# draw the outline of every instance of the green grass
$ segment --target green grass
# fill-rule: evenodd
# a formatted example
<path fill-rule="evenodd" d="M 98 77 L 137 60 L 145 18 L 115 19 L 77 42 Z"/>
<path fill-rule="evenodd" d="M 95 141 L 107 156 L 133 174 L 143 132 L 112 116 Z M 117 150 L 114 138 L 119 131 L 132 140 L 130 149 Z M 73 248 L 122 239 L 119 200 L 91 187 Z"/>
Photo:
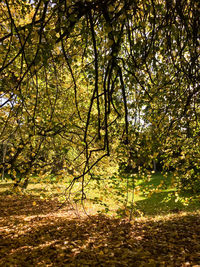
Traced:
<path fill-rule="evenodd" d="M 127 187 L 127 179 L 114 177 L 110 178 L 92 180 L 86 187 L 85 191 L 87 198 L 85 202 L 85 208 L 91 212 L 106 212 L 110 214 L 116 213 L 123 215 L 124 209 L 127 206 L 126 213 L 131 206 L 133 196 L 134 198 L 134 211 L 133 215 L 138 216 L 145 216 L 164 215 L 166 214 L 184 211 L 194 211 L 200 208 L 200 196 L 189 193 L 179 194 L 175 188 L 171 186 L 171 176 L 163 177 L 160 173 L 152 174 L 152 177 L 147 179 L 139 179 L 135 180 L 135 188 L 133 192 L 132 185 L 132 179 L 129 179 L 128 184 L 128 190 Z M 65 200 L 65 196 L 63 193 L 67 185 L 69 185 L 69 181 L 66 179 L 56 182 L 55 177 L 51 178 L 47 178 L 41 182 L 38 177 L 32 177 L 27 189 L 23 193 L 41 197 L 42 198 L 56 198 L 61 201 Z M 12 182 L 8 180 L 0 182 L 0 194 L 8 194 L 12 193 Z M 81 182 L 77 182 L 73 188 L 71 195 L 75 202 L 81 198 Z"/>
<path fill-rule="evenodd" d="M 171 174 L 167 178 L 162 176 L 160 173 L 155 173 L 150 180 L 146 182 L 141 180 L 138 181 L 138 184 L 144 192 L 140 192 L 138 196 L 136 196 L 136 208 L 145 215 L 156 215 L 165 214 L 184 211 L 194 211 L 200 208 L 200 195 L 194 195 L 191 193 L 179 193 L 171 184 Z"/>

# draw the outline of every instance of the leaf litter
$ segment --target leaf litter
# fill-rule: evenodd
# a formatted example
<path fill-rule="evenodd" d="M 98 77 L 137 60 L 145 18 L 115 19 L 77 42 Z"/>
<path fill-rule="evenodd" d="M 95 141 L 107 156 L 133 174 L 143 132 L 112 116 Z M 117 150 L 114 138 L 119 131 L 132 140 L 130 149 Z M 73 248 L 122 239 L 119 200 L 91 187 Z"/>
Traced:
<path fill-rule="evenodd" d="M 45 201 L 38 198 L 25 196 L 21 197 L 17 196 L 4 196 L 0 198 L 0 266 L 137 266 L 135 267 L 179 266 L 183 267 L 190 266 L 200 266 L 200 211 L 188 213 L 177 213 L 164 216 L 136 218 L 130 222 L 128 220 L 99 214 L 87 216 L 84 214 L 78 214 L 68 207 L 58 210 L 59 203 L 55 200 L 51 200 Z"/>

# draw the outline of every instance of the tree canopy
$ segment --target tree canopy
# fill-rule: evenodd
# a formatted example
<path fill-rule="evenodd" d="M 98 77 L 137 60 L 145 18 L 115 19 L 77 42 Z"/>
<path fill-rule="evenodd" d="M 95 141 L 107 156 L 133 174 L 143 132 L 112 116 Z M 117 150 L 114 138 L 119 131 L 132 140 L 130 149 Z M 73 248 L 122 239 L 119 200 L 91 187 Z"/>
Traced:
<path fill-rule="evenodd" d="M 59 174 L 65 171 L 73 177 L 71 186 L 77 180 L 82 179 L 83 190 L 86 176 L 92 177 L 93 170 L 99 172 L 99 161 L 106 163 L 105 157 L 111 155 L 113 159 L 141 174 L 144 170 L 152 170 L 152 161 L 162 161 L 162 170 L 166 171 L 173 170 L 174 176 L 181 180 L 182 186 L 196 187 L 199 181 L 200 151 L 200 89 L 199 85 L 200 21 L 200 6 L 198 0 L 128 0 L 124 1 L 114 0 L 2 0 L 0 4 L 0 92 L 1 96 L 0 137 L 3 152 L 1 158 L 1 171 L 10 173 L 14 179 L 20 175 L 26 178 L 33 173 L 45 174 L 53 171 Z"/>

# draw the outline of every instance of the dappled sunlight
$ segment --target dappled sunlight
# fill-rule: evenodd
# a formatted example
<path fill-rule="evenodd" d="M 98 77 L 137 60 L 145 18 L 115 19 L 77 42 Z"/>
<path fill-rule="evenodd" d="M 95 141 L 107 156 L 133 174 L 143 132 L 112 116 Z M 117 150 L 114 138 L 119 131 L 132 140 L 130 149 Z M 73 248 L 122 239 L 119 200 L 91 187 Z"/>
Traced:
<path fill-rule="evenodd" d="M 34 266 L 149 267 L 200 267 L 200 201 L 200 95 L 199 80 L 200 74 L 199 47 L 199 1 L 142 0 L 138 1 L 102 0 L 0 0 L 0 267 Z"/>
<path fill-rule="evenodd" d="M 57 212 L 50 207 L 56 207 L 57 203 L 49 205 L 49 209 L 45 209 L 47 202 L 39 202 L 39 207 L 37 208 L 31 204 L 26 207 L 28 202 L 26 197 L 17 199 L 16 196 L 12 201 L 18 201 L 18 206 L 15 206 L 16 212 L 13 214 L 11 198 L 7 199 L 1 199 L 1 208 L 7 206 L 8 212 L 0 217 L 1 229 L 0 265 L 33 266 L 48 266 L 111 266 L 150 266 L 156 266 L 157 263 L 170 266 L 183 266 L 187 262 L 189 267 L 200 261 L 200 212 L 185 212 L 170 214 L 166 216 L 145 217 L 135 218 L 130 222 L 126 219 L 119 219 L 102 215 L 90 215 L 89 217 L 79 211 L 79 217 L 71 210 L 65 207 Z M 27 215 L 19 208 L 23 205 Z"/>

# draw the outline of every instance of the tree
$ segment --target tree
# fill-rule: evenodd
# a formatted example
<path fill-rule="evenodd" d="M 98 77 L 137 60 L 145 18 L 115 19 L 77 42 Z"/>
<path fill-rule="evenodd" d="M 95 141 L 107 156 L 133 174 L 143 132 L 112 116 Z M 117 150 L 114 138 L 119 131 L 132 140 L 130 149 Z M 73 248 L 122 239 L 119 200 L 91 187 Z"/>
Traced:
<path fill-rule="evenodd" d="M 175 168 L 175 174 L 191 177 L 191 172 L 195 172 L 196 180 L 199 176 L 199 129 L 200 125 L 199 118 L 200 108 L 199 91 L 199 1 L 193 0 L 184 1 L 172 0 L 121 1 L 117 0 L 102 1 L 98 0 L 50 0 L 20 1 L 6 0 L 1 2 L 1 24 L 0 49 L 1 97 L 6 100 L 2 103 L 1 142 L 12 139 L 17 152 L 3 164 L 12 170 L 13 166 L 23 153 L 29 156 L 26 170 L 30 170 L 41 152 L 49 147 L 56 153 L 53 145 L 56 139 L 56 146 L 73 147 L 79 159 L 80 172 L 74 178 L 72 184 L 81 178 L 84 190 L 85 176 L 105 157 L 111 154 L 113 139 L 120 139 L 122 144 L 129 147 L 130 139 L 130 128 L 135 127 L 140 131 L 151 126 L 161 145 L 165 168 Z M 69 90 L 66 90 L 66 85 L 69 81 Z M 152 148 L 154 140 L 150 140 Z M 31 157 L 30 151 L 35 151 Z M 51 138 L 50 145 L 47 138 Z M 140 144 L 143 140 L 137 140 Z"/>

